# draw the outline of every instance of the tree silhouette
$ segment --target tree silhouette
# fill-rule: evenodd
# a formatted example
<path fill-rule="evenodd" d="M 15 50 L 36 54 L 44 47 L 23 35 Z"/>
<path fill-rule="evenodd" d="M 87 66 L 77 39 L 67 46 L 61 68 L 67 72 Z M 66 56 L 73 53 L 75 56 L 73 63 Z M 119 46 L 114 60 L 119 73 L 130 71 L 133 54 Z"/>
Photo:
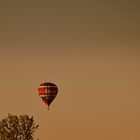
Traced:
<path fill-rule="evenodd" d="M 4 120 L 3 118 L 0 122 L 0 140 L 33 140 L 34 133 L 39 126 L 40 125 L 36 125 L 34 121 L 33 117 L 29 117 L 28 115 L 22 115 L 18 116 L 16 115 L 8 114 L 8 115 Z"/>

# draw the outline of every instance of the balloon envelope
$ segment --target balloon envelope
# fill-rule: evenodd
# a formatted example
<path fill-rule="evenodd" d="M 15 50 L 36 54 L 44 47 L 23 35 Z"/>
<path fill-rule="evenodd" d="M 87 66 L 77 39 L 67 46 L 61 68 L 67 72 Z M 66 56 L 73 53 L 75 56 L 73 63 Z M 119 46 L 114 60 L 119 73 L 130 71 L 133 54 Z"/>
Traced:
<path fill-rule="evenodd" d="M 57 86 L 53 83 L 50 83 L 46 82 L 41 84 L 40 84 L 38 88 L 38 92 L 43 102 L 48 105 L 48 108 L 56 96 L 58 92 L 58 90 Z"/>

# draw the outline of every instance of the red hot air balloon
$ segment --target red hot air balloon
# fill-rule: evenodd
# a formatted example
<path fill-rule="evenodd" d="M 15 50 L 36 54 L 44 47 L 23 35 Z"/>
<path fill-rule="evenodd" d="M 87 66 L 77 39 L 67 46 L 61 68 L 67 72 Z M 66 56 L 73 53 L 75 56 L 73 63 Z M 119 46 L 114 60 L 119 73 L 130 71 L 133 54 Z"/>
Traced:
<path fill-rule="evenodd" d="M 41 86 L 38 87 L 38 91 L 40 96 L 42 99 L 44 103 L 48 105 L 48 110 L 49 108 L 49 107 L 52 102 L 56 96 L 58 92 L 58 90 L 57 86 L 53 83 L 50 83 L 46 82 L 39 85 Z"/>

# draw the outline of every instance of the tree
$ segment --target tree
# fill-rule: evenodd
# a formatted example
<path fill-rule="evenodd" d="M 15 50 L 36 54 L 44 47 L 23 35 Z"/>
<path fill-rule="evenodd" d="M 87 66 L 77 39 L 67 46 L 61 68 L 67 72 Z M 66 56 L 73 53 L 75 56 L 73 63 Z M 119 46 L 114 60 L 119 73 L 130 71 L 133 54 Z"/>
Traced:
<path fill-rule="evenodd" d="M 36 125 L 34 121 L 33 117 L 29 117 L 28 115 L 22 115 L 18 116 L 16 115 L 8 114 L 8 116 L 6 118 L 1 120 L 0 123 L 0 140 L 33 140 L 34 132 L 38 129 L 39 125 Z"/>

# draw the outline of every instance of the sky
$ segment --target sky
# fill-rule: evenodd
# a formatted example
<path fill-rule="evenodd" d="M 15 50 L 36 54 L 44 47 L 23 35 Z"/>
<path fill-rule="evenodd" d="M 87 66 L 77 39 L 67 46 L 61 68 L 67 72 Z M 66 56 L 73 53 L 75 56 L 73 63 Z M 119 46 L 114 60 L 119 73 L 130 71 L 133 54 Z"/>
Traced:
<path fill-rule="evenodd" d="M 40 125 L 35 137 L 41 140 L 54 140 L 58 139 L 65 140 L 133 140 L 139 140 L 140 136 L 139 132 L 140 128 L 140 53 L 140 2 L 137 0 L 112 0 L 96 0 L 92 1 L 88 0 L 44 1 L 30 1 L 4 0 L 0 2 L 0 65 L 0 117 L 1 119 L 9 113 L 17 115 L 23 114 L 27 114 L 34 117 L 36 123 Z M 37 92 L 38 85 L 44 82 L 54 82 L 58 87 L 59 91 L 57 96 L 51 105 L 48 112 L 47 106 L 42 102 Z"/>

